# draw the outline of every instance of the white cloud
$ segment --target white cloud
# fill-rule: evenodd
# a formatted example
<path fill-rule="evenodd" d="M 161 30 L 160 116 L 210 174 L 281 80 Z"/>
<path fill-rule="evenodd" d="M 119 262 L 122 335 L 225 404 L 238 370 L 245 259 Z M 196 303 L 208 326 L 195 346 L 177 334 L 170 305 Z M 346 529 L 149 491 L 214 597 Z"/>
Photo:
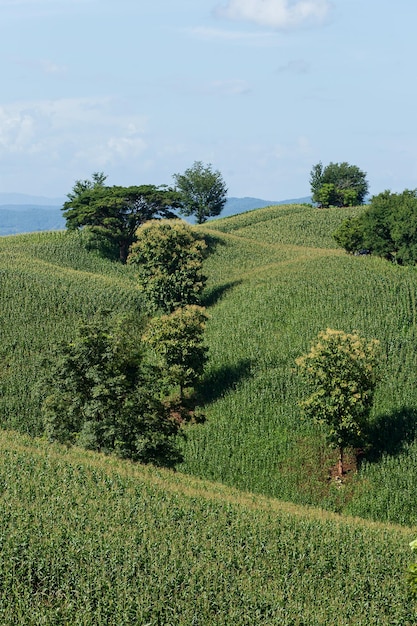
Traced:
<path fill-rule="evenodd" d="M 80 99 L 49 100 L 27 103 L 16 103 L 0 106 L 0 156 L 4 157 L 15 154 L 29 155 L 35 153 L 48 158 L 54 155 L 65 155 L 69 159 L 83 158 L 92 162 L 100 161 L 106 163 L 136 157 L 146 149 L 146 143 L 143 137 L 147 126 L 147 118 L 139 115 L 127 115 L 120 103 L 112 99 Z"/>
<path fill-rule="evenodd" d="M 235 20 L 241 20 L 251 22 L 276 29 L 288 29 L 311 23 L 322 23 L 329 15 L 332 5 L 329 0 L 229 0 L 226 5 L 218 8 L 215 12 L 219 17 Z"/>

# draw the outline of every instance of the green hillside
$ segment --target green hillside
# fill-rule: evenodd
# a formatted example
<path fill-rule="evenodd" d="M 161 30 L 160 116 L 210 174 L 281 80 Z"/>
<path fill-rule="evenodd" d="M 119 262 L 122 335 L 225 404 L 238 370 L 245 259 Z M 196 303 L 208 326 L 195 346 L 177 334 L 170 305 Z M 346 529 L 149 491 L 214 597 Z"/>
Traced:
<path fill-rule="evenodd" d="M 94 453 L 59 448 L 11 432 L 0 434 L 0 517 L 1 521 L 0 584 L 0 624 L 13 626 L 69 624 L 76 626 L 179 625 L 210 625 L 357 626 L 410 626 L 415 623 L 415 612 L 407 596 L 404 572 L 410 559 L 408 543 L 413 537 L 411 529 L 372 523 L 286 504 L 171 472 L 120 461 Z"/>
<path fill-rule="evenodd" d="M 207 423 L 187 427 L 182 471 L 243 489 L 302 504 L 316 505 L 340 512 L 396 523 L 417 524 L 417 509 L 414 492 L 417 476 L 415 432 L 417 399 L 416 307 L 416 269 L 395 266 L 375 257 L 353 257 L 334 247 L 331 234 L 345 216 L 363 209 L 321 209 L 292 205 L 260 209 L 200 226 L 212 250 L 204 268 L 209 278 L 205 301 L 210 315 L 206 334 L 211 358 L 199 393 Z M 139 311 L 143 305 L 136 287 L 134 268 L 103 260 L 85 250 L 81 233 L 50 232 L 0 238 L 0 255 L 2 354 L 0 382 L 0 425 L 38 436 L 42 434 L 36 388 L 44 357 L 55 342 L 72 337 L 79 318 L 88 319 L 98 308 Z M 328 478 L 334 461 L 319 429 L 302 420 L 298 403 L 305 392 L 295 370 L 295 358 L 304 353 L 319 331 L 327 327 L 360 333 L 366 337 L 380 339 L 384 356 L 384 377 L 377 390 L 372 418 L 374 449 L 367 454 L 358 474 L 351 473 L 342 488 Z"/>
<path fill-rule="evenodd" d="M 139 312 L 144 307 L 135 282 L 135 269 L 98 258 L 85 250 L 82 234 L 57 232 L 0 237 L 0 427 L 0 470 L 2 538 L 0 624 L 193 624 L 374 625 L 415 624 L 415 613 L 407 596 L 404 573 L 411 558 L 408 542 L 416 536 L 417 443 L 416 269 L 398 267 L 375 257 L 353 257 L 334 247 L 331 233 L 346 216 L 363 209 L 317 209 L 294 205 L 261 209 L 199 226 L 212 250 L 204 264 L 208 280 L 205 301 L 210 317 L 206 331 L 210 360 L 198 394 L 206 422 L 187 426 L 183 446 L 184 462 L 177 473 L 152 469 L 85 452 L 60 448 L 26 436 L 42 435 L 37 388 L 45 357 L 56 342 L 73 337 L 77 323 L 102 308 Z M 305 391 L 295 370 L 295 360 L 326 326 L 381 340 L 384 376 L 377 390 L 372 416 L 373 449 L 366 453 L 358 472 L 350 472 L 342 486 L 330 477 L 334 459 L 319 428 L 302 420 L 298 404 Z"/>
<path fill-rule="evenodd" d="M 351 210 L 275 207 L 249 213 L 210 224 L 215 251 L 206 263 L 211 287 L 211 319 L 208 331 L 211 357 L 206 386 L 208 420 L 204 427 L 190 429 L 183 470 L 245 489 L 300 503 L 324 506 L 337 511 L 400 523 L 416 524 L 417 509 L 414 491 L 417 475 L 415 432 L 417 399 L 416 306 L 416 269 L 402 268 L 373 257 L 353 257 L 333 247 L 331 232 Z M 294 359 L 306 350 L 319 331 L 328 327 L 349 331 L 356 330 L 366 337 L 380 340 L 384 354 L 383 378 L 377 390 L 372 418 L 374 448 L 365 459 L 357 476 L 352 476 L 341 489 L 327 478 L 333 462 L 319 430 L 302 421 L 297 403 L 305 392 L 294 370 Z"/>

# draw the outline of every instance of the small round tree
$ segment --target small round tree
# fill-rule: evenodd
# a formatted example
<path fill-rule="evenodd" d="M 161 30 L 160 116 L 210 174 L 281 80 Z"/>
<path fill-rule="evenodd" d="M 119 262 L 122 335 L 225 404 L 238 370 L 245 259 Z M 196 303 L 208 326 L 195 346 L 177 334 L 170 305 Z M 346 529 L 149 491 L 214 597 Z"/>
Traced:
<path fill-rule="evenodd" d="M 180 194 L 182 206 L 179 211 L 186 216 L 194 216 L 198 224 L 206 222 L 208 218 L 218 216 L 222 211 L 227 200 L 227 187 L 220 172 L 213 169 L 211 164 L 205 166 L 201 161 L 197 161 L 182 174 L 174 174 L 173 177 L 177 186 L 177 190 Z"/>
<path fill-rule="evenodd" d="M 203 372 L 207 357 L 207 349 L 203 342 L 203 338 L 207 316 L 204 308 L 196 305 L 188 305 L 175 311 L 169 315 L 153 318 L 149 323 L 143 338 L 153 349 L 159 361 L 159 365 L 168 384 L 178 386 L 180 391 L 180 400 L 183 399 L 184 389 L 195 384 Z"/>
<path fill-rule="evenodd" d="M 377 381 L 378 341 L 373 339 L 368 341 L 355 332 L 351 334 L 329 328 L 319 333 L 317 341 L 312 345 L 310 352 L 298 358 L 296 362 L 312 389 L 312 394 L 301 403 L 305 415 L 316 422 L 327 426 L 327 438 L 330 444 L 339 450 L 338 469 L 339 475 L 343 474 L 343 459 L 344 449 L 348 446 L 355 446 L 364 444 L 364 432 L 372 405 L 374 392 Z"/>
<path fill-rule="evenodd" d="M 318 203 L 321 207 L 338 206 L 351 206 L 363 204 L 367 195 L 369 187 L 365 172 L 358 167 L 345 162 L 339 163 L 329 163 L 326 167 L 320 162 L 312 167 L 310 174 L 310 182 L 313 202 Z"/>

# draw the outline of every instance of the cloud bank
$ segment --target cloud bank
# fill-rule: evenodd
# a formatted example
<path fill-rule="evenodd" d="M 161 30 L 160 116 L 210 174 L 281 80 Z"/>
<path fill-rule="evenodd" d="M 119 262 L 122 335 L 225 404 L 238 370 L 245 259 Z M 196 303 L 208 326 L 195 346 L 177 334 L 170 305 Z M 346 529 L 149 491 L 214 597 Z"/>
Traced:
<path fill-rule="evenodd" d="M 298 0 L 294 1 L 288 0 L 229 0 L 225 6 L 218 8 L 215 12 L 217 16 L 233 20 L 252 22 L 264 26 L 276 29 L 291 29 L 305 24 L 318 23 L 323 23 L 329 15 L 332 7 L 330 0 Z"/>

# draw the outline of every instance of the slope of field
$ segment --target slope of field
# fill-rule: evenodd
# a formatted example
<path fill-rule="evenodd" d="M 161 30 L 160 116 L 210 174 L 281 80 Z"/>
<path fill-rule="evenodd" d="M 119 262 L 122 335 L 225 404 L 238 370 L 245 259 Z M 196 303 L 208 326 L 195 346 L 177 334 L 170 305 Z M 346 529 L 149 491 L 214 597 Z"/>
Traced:
<path fill-rule="evenodd" d="M 297 503 L 320 506 L 337 512 L 408 525 L 417 525 L 417 504 L 414 491 L 417 480 L 416 408 L 417 396 L 416 306 L 417 294 L 416 268 L 401 268 L 374 257 L 351 257 L 335 247 L 331 234 L 343 218 L 362 209 L 318 209 L 293 205 L 266 208 L 200 226 L 212 250 L 204 268 L 209 279 L 205 300 L 210 316 L 207 332 L 210 360 L 199 392 L 206 423 L 187 426 L 182 471 L 245 490 Z M 0 237 L 0 321 L 1 337 L 0 386 L 0 426 L 35 435 L 42 434 L 36 390 L 45 357 L 54 343 L 73 336 L 76 323 L 102 308 L 124 311 L 141 311 L 142 302 L 135 284 L 135 269 L 94 257 L 84 249 L 82 234 L 59 232 Z M 302 420 L 298 404 L 305 391 L 295 369 L 295 358 L 306 351 L 319 331 L 329 327 L 348 331 L 357 330 L 366 337 L 379 339 L 383 349 L 382 380 L 377 391 L 372 418 L 373 449 L 367 451 L 358 474 L 348 474 L 342 486 L 331 480 L 330 470 L 335 461 L 320 429 Z"/>
<path fill-rule="evenodd" d="M 410 626 L 415 623 L 415 611 L 407 596 L 405 573 L 410 557 L 408 542 L 415 537 L 411 529 L 368 522 L 286 504 L 171 472 L 143 467 L 96 454 L 61 448 L 11 432 L 0 434 L 0 518 L 1 522 L 0 581 L 0 623 L 5 626 L 26 626 L 44 624 L 68 624 L 72 626 L 195 625 L 354 626 Z"/>
<path fill-rule="evenodd" d="M 42 433 L 39 421 L 39 403 L 36 394 L 36 388 L 44 357 L 49 354 L 51 346 L 74 335 L 74 330 L 79 320 L 89 318 L 99 309 L 126 311 L 141 309 L 141 300 L 128 268 L 104 260 L 86 251 L 82 244 L 82 236 L 75 233 L 53 232 L 0 237 L 0 322 L 1 336 L 0 387 L 0 427 L 17 429 L 34 435 Z"/>
<path fill-rule="evenodd" d="M 417 524 L 417 506 L 414 487 L 417 481 L 417 446 L 415 441 L 417 393 L 416 308 L 417 291 L 416 268 L 400 268 L 377 258 L 349 256 L 334 246 L 331 234 L 343 218 L 360 210 L 310 209 L 303 207 L 274 207 L 218 221 L 203 229 L 212 239 L 213 252 L 206 265 L 211 287 L 208 297 L 211 316 L 208 332 L 211 359 L 202 393 L 206 403 L 207 423 L 189 430 L 183 470 L 245 489 L 300 503 L 320 505 L 338 511 L 409 524 Z M 330 480 L 330 470 L 334 462 L 319 429 L 302 420 L 298 404 L 304 392 L 295 369 L 295 358 L 305 352 L 319 331 L 328 327 L 349 331 L 357 330 L 366 337 L 379 339 L 383 350 L 382 379 L 376 394 L 371 435 L 375 447 L 367 453 L 358 476 L 350 475 L 342 487 Z"/>

